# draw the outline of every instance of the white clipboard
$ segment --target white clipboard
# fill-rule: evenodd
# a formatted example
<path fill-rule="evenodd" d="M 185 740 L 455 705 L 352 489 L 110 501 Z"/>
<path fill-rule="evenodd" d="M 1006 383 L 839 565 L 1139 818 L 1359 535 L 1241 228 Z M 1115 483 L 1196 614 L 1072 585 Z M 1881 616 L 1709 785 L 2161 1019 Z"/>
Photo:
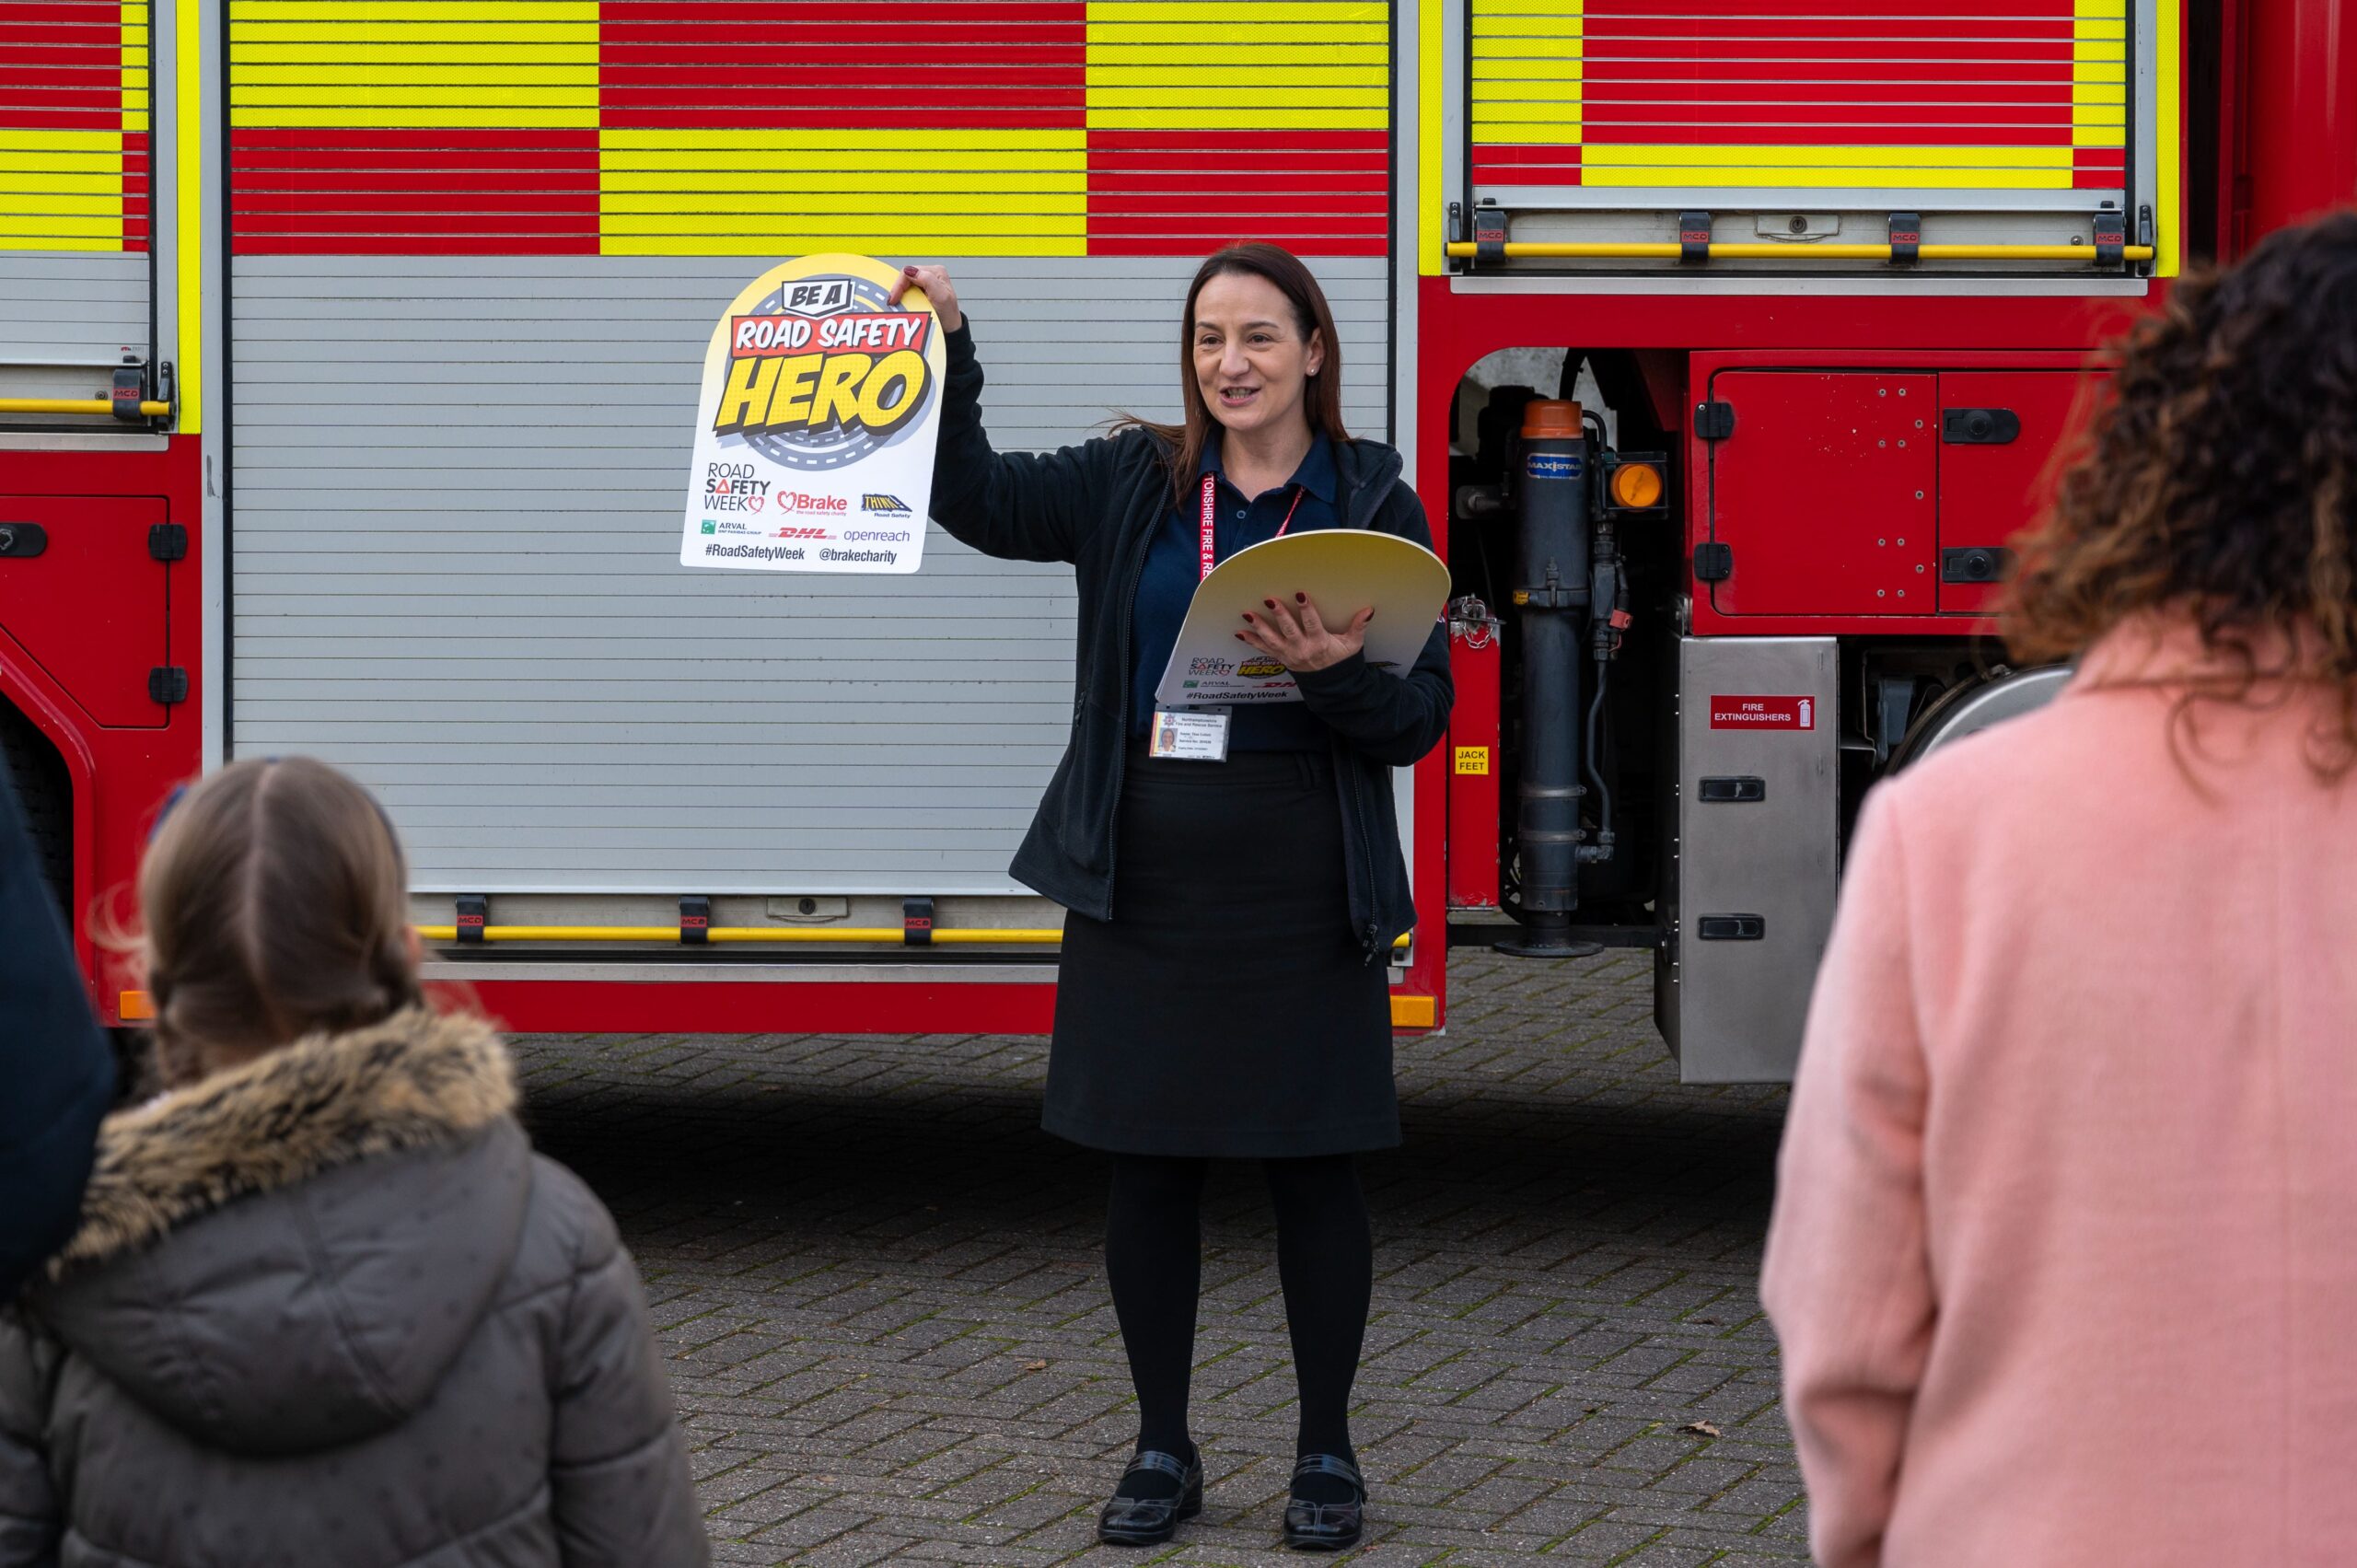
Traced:
<path fill-rule="evenodd" d="M 1166 707 L 1222 706 L 1301 701 L 1294 676 L 1274 660 L 1236 639 L 1246 612 L 1262 615 L 1269 598 L 1292 606 L 1296 593 L 1307 594 L 1328 628 L 1341 628 L 1364 607 L 1377 611 L 1365 632 L 1364 656 L 1374 667 L 1403 679 L 1418 658 L 1446 603 L 1449 570 L 1432 551 L 1398 536 L 1365 529 L 1334 528 L 1288 534 L 1248 547 L 1216 566 L 1198 586 L 1155 696 Z"/>

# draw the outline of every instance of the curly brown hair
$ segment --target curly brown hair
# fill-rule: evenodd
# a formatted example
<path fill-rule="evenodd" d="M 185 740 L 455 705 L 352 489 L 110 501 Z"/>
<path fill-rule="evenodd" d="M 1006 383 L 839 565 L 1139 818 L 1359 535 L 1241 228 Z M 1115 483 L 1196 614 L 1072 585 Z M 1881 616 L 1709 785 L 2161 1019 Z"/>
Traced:
<path fill-rule="evenodd" d="M 2284 674 L 2338 690 L 2337 720 L 2317 736 L 2309 759 L 2322 775 L 2338 779 L 2357 763 L 2357 556 L 2352 556 L 2352 509 L 2357 509 L 2357 212 L 2344 212 L 2271 236 L 2232 270 L 2188 277 L 2125 340 L 2084 462 L 2063 478 L 2052 510 L 2019 544 L 2021 563 L 2002 617 L 2012 655 L 2024 663 L 2073 659 L 2121 623 L 2154 616 L 2190 619 L 2223 674 L 2198 684 L 2201 697 L 2245 702 L 2263 679 Z M 2261 669 L 2262 652 L 2290 638 L 2297 668 Z"/>

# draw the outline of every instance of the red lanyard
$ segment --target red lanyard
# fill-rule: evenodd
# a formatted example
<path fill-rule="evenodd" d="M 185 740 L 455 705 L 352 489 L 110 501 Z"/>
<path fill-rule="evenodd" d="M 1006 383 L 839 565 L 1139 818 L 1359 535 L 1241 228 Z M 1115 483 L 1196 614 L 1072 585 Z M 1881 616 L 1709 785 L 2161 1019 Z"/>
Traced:
<path fill-rule="evenodd" d="M 1215 549 L 1214 535 L 1216 475 L 1207 472 L 1204 476 L 1202 498 L 1199 558 L 1200 568 L 1199 582 L 1210 575 L 1215 563 Z M 1302 487 L 1296 486 L 1292 503 L 1274 537 L 1283 537 L 1302 496 Z"/>

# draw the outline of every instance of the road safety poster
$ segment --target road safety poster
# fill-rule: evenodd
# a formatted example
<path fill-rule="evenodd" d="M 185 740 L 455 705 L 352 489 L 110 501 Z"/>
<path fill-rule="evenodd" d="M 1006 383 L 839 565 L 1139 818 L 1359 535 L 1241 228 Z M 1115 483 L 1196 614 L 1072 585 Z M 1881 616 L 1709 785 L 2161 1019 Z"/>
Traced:
<path fill-rule="evenodd" d="M 937 319 L 921 291 L 910 290 L 899 309 L 886 304 L 898 270 L 865 256 L 820 253 L 784 263 L 747 285 L 722 314 L 710 341 L 704 366 L 687 493 L 680 562 L 691 566 L 780 571 L 908 574 L 919 570 L 925 536 L 946 355 Z"/>
<path fill-rule="evenodd" d="M 1246 612 L 1260 612 L 1266 600 L 1306 594 L 1329 629 L 1342 629 L 1362 608 L 1377 610 L 1364 635 L 1364 657 L 1377 668 L 1403 679 L 1417 658 L 1446 603 L 1449 584 L 1448 569 L 1433 552 L 1402 538 L 1363 529 L 1318 529 L 1275 538 L 1246 548 L 1217 565 L 1199 585 L 1155 693 L 1158 703 L 1170 707 L 1252 704 L 1302 700 L 1295 680 L 1282 664 L 1237 639 Z"/>

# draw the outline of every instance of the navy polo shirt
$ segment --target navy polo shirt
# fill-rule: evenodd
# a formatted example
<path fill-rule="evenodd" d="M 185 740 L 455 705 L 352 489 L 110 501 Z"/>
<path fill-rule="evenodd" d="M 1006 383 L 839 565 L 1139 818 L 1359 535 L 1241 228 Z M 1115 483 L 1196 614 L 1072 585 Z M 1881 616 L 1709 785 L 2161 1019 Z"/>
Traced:
<path fill-rule="evenodd" d="M 1181 502 L 1168 510 L 1149 546 L 1133 608 L 1131 693 L 1131 735 L 1143 739 L 1149 732 L 1156 686 L 1177 643 L 1184 616 L 1202 575 L 1199 557 L 1201 475 Z M 1216 437 L 1206 443 L 1200 472 L 1219 475 L 1214 498 L 1214 560 L 1222 563 L 1247 547 L 1274 538 L 1292 512 L 1288 533 L 1338 527 L 1336 468 L 1329 440 L 1321 432 L 1287 484 L 1248 499 L 1225 478 Z M 1323 750 L 1329 746 L 1329 731 L 1301 702 L 1235 708 L 1229 735 L 1229 750 Z M 1238 656 L 1254 651 L 1239 642 Z"/>

